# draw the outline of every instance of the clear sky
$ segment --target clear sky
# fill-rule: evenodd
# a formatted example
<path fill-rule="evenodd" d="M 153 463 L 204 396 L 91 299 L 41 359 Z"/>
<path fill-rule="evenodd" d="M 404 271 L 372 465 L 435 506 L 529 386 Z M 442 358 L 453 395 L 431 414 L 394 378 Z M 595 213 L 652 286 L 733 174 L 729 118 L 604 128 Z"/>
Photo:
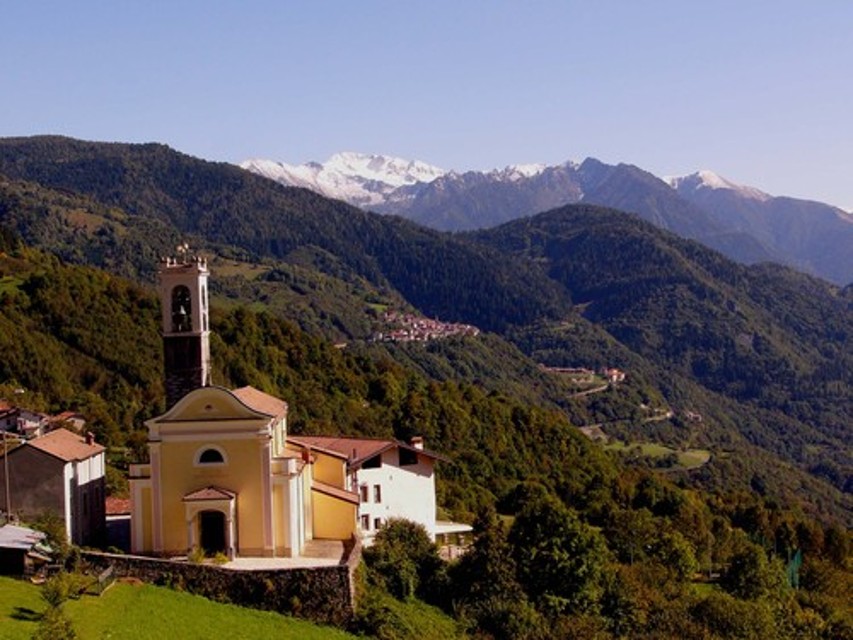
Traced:
<path fill-rule="evenodd" d="M 609 163 L 630 162 L 659 175 L 681 175 L 707 167 L 732 180 L 776 194 L 811 198 L 853 209 L 853 1 L 725 0 L 716 2 L 647 0 L 525 1 L 423 0 L 192 1 L 188 0 L 5 1 L 0 4 L 0 137 L 54 133 L 92 140 L 163 143 L 200 158 L 238 162 L 255 156 L 289 162 L 322 161 L 338 150 L 380 153 L 424 161 L 448 169 L 486 169 L 527 162 L 558 163 L 592 156 Z"/>

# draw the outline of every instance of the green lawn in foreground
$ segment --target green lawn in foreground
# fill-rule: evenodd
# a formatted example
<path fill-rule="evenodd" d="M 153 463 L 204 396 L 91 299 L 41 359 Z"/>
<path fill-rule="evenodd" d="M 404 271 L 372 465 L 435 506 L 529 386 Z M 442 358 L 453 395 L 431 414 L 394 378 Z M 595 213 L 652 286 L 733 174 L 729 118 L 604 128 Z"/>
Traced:
<path fill-rule="evenodd" d="M 29 640 L 36 627 L 38 618 L 45 606 L 39 595 L 40 591 L 38 587 L 28 582 L 19 581 L 4 577 L 0 577 L 0 640 Z"/>
<path fill-rule="evenodd" d="M 140 584 L 116 583 L 101 596 L 86 596 L 66 602 L 63 607 L 81 640 L 99 640 L 107 638 L 126 640 L 165 639 L 170 638 L 193 639 L 226 638 L 233 640 L 262 638 L 339 639 L 355 637 L 333 627 L 324 627 L 281 615 L 212 602 L 204 598 L 177 591 Z M 0 577 L 0 640 L 28 639 L 37 627 L 37 615 L 45 609 L 38 588 L 28 583 Z"/>

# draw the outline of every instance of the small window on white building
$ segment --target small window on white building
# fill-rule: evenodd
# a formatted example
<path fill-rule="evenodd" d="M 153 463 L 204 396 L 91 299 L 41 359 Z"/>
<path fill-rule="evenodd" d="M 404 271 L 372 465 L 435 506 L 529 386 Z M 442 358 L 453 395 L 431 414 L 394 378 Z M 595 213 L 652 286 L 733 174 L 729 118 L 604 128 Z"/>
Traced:
<path fill-rule="evenodd" d="M 379 530 L 382 526 L 382 519 L 380 518 L 375 518 L 374 521 L 374 528 L 375 530 Z"/>
<path fill-rule="evenodd" d="M 378 485 L 374 485 L 374 489 L 373 494 L 375 503 L 381 503 L 382 500 L 381 495 L 381 485 L 376 484 Z"/>
<path fill-rule="evenodd" d="M 361 516 L 361 527 L 363 531 L 369 531 L 370 529 L 370 519 L 369 515 L 365 514 Z"/>
<path fill-rule="evenodd" d="M 369 500 L 369 486 L 366 484 L 360 486 L 360 501 L 363 503 L 367 503 Z"/>
<path fill-rule="evenodd" d="M 374 468 L 380 468 L 382 465 L 382 460 L 381 455 L 376 455 L 364 461 L 361 467 L 367 469 Z"/>

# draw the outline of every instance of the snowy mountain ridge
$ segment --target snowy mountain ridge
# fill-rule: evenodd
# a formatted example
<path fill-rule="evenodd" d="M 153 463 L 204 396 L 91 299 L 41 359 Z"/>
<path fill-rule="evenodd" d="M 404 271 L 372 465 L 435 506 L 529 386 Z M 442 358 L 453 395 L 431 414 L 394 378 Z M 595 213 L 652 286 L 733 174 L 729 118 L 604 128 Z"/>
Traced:
<path fill-rule="evenodd" d="M 570 161 L 557 165 L 519 164 L 486 171 L 450 171 L 425 163 L 379 154 L 337 153 L 323 163 L 311 162 L 299 165 L 260 159 L 246 161 L 240 166 L 289 186 L 303 187 L 377 213 L 398 215 L 428 227 L 448 232 L 493 227 L 513 219 L 576 203 L 605 206 L 634 213 L 658 226 L 702 242 L 745 264 L 769 261 L 784 263 L 843 285 L 853 281 L 853 265 L 848 258 L 853 241 L 853 215 L 837 207 L 813 201 L 773 196 L 753 187 L 740 185 L 707 169 L 679 177 L 659 177 L 630 164 L 609 165 L 589 157 L 580 164 Z"/>
<path fill-rule="evenodd" d="M 661 178 L 668 184 L 677 191 L 708 189 L 723 189 L 735 191 L 743 197 L 763 201 L 769 200 L 772 196 L 756 188 L 737 184 L 709 170 L 701 170 L 690 175 L 677 177 L 669 176 Z"/>
<path fill-rule="evenodd" d="M 299 165 L 292 165 L 282 162 L 263 159 L 250 159 L 240 164 L 243 168 L 286 185 L 308 188 L 328 197 L 340 199 L 360 207 L 368 207 L 385 202 L 393 191 L 401 187 L 430 182 L 446 174 L 446 170 L 418 161 L 411 161 L 384 155 L 342 152 L 333 155 L 324 163 L 310 162 Z"/>
<path fill-rule="evenodd" d="M 410 200 L 412 196 L 410 188 L 429 184 L 442 177 L 455 179 L 466 174 L 475 174 L 499 183 L 513 183 L 538 176 L 550 169 L 559 168 L 576 169 L 581 165 L 572 161 L 553 166 L 542 163 L 517 164 L 487 171 L 449 171 L 418 160 L 408 160 L 392 156 L 351 152 L 341 152 L 333 155 L 323 163 L 313 161 L 298 165 L 266 159 L 251 159 L 240 163 L 241 167 L 285 185 L 308 188 L 328 197 L 339 199 L 360 207 L 370 207 Z M 667 176 L 660 179 L 678 192 L 708 189 L 722 189 L 734 191 L 743 197 L 761 201 L 770 200 L 772 196 L 758 189 L 733 182 L 709 170 L 703 170 L 684 176 Z M 410 187 L 399 193 L 394 193 L 403 187 Z"/>

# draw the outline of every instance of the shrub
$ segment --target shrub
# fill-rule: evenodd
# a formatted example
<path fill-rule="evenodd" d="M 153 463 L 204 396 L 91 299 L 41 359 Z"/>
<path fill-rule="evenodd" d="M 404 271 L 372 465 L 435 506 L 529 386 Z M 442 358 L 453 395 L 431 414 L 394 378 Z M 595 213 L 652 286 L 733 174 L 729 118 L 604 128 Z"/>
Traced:
<path fill-rule="evenodd" d="M 438 555 L 437 549 L 422 525 L 403 519 L 390 519 L 384 528 L 378 532 L 373 545 L 364 551 L 364 557 L 374 582 L 383 586 L 390 593 L 399 599 L 406 599 L 418 593 L 429 596 L 424 592 L 435 591 L 441 579 L 443 564 Z"/>

